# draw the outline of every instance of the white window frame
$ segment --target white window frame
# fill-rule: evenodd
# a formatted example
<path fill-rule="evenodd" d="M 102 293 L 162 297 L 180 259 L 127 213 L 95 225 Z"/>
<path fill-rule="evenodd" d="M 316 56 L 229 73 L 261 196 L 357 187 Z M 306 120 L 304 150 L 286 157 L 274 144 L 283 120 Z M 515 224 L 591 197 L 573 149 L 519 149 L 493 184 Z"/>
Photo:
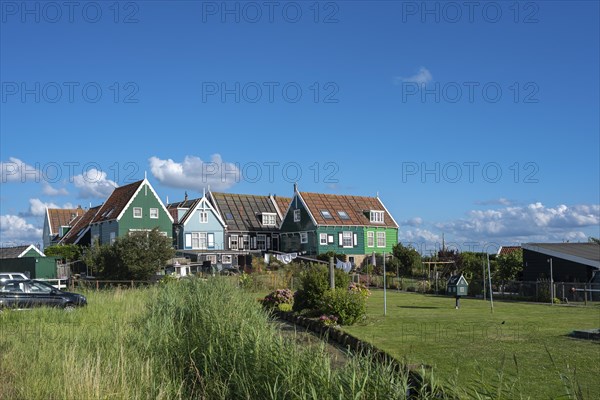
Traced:
<path fill-rule="evenodd" d="M 200 249 L 200 232 L 192 232 L 191 235 L 191 248 L 194 249 Z"/>
<path fill-rule="evenodd" d="M 326 233 L 320 233 L 319 237 L 320 239 L 319 241 L 320 245 L 327 245 L 328 243 L 328 234 Z"/>
<path fill-rule="evenodd" d="M 255 237 L 257 237 L 257 249 L 260 250 L 267 250 L 267 248 L 266 235 L 262 234 L 259 234 Z"/>
<path fill-rule="evenodd" d="M 221 263 L 224 264 L 232 264 L 232 255 L 222 255 L 221 258 Z"/>
<path fill-rule="evenodd" d="M 301 210 L 299 209 L 295 209 L 294 212 L 294 222 L 301 222 Z"/>
<path fill-rule="evenodd" d="M 229 240 L 230 240 L 229 244 L 229 248 L 232 250 L 238 250 L 239 248 L 239 239 L 238 235 L 230 235 Z M 235 242 L 235 246 L 234 244 Z"/>
<path fill-rule="evenodd" d="M 378 231 L 377 234 L 377 246 L 378 248 L 382 248 L 386 247 L 386 232 L 384 231 Z M 384 241 L 383 242 L 383 244 L 380 244 L 380 240 Z"/>
<path fill-rule="evenodd" d="M 370 212 L 370 222 L 373 223 L 384 223 L 384 211 L 372 210 Z"/>
<path fill-rule="evenodd" d="M 212 266 L 217 264 L 217 256 L 215 254 L 211 254 L 206 256 L 206 261 L 210 261 Z"/>
<path fill-rule="evenodd" d="M 214 233 L 208 233 L 207 236 L 207 248 L 209 249 L 213 249 L 215 246 L 215 237 Z"/>
<path fill-rule="evenodd" d="M 110 240 L 109 243 L 112 245 L 116 240 L 116 232 L 110 232 L 109 236 Z"/>
<path fill-rule="evenodd" d="M 244 234 L 243 236 L 242 243 L 242 248 L 245 249 L 250 249 L 250 237 L 248 234 Z"/>
<path fill-rule="evenodd" d="M 351 231 L 343 231 L 342 234 L 342 247 L 347 248 L 352 248 L 353 246 L 353 232 Z M 349 239 L 349 244 L 347 244 L 347 242 Z"/>
<path fill-rule="evenodd" d="M 367 247 L 371 247 L 371 248 L 375 247 L 375 232 L 373 231 L 367 231 Z"/>
<path fill-rule="evenodd" d="M 300 243 L 303 244 L 307 244 L 308 242 L 308 233 L 306 232 L 300 232 Z"/>
<path fill-rule="evenodd" d="M 200 232 L 199 235 L 199 249 L 204 250 L 206 250 L 208 246 L 208 236 L 206 232 Z"/>
<path fill-rule="evenodd" d="M 334 235 L 332 234 L 328 234 L 328 244 L 333 244 L 334 242 Z"/>
<path fill-rule="evenodd" d="M 151 219 L 158 219 L 159 217 L 159 212 L 158 208 L 150 208 L 149 211 L 149 215 Z"/>
<path fill-rule="evenodd" d="M 186 233 L 185 235 L 184 248 L 192 248 L 192 234 L 190 233 Z"/>
<path fill-rule="evenodd" d="M 143 218 L 143 211 L 142 207 L 133 207 L 133 218 L 139 219 Z M 139 211 L 139 217 L 137 214 L 136 216 L 136 211 Z"/>
<path fill-rule="evenodd" d="M 276 226 L 276 213 L 262 213 L 262 225 L 265 226 Z"/>
<path fill-rule="evenodd" d="M 200 211 L 199 214 L 199 223 L 208 223 L 208 212 L 206 211 Z"/>

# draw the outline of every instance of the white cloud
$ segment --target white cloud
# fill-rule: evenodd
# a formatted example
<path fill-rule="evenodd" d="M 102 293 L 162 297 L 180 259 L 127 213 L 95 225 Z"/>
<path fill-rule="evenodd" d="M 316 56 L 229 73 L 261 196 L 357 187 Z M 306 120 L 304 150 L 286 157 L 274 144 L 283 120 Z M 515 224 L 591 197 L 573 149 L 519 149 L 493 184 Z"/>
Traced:
<path fill-rule="evenodd" d="M 107 179 L 107 175 L 106 172 L 100 171 L 92 168 L 81 174 L 74 177 L 73 180 L 75 187 L 79 189 L 78 197 L 83 198 L 101 198 L 103 199 L 108 197 L 118 185 L 114 181 Z"/>
<path fill-rule="evenodd" d="M 0 215 L 0 244 L 3 246 L 11 246 L 23 244 L 37 244 L 41 242 L 42 238 L 42 229 L 31 224 L 21 217 L 13 215 Z"/>
<path fill-rule="evenodd" d="M 222 190 L 230 188 L 242 178 L 238 164 L 224 162 L 219 154 L 213 154 L 210 162 L 206 162 L 195 156 L 186 156 L 181 164 L 170 159 L 163 160 L 157 157 L 151 157 L 149 161 L 151 172 L 158 181 L 166 186 L 170 187 L 188 189 L 194 190 L 200 192 L 209 186 L 213 190 Z"/>
<path fill-rule="evenodd" d="M 66 188 L 62 188 L 56 189 L 46 182 L 43 182 L 43 186 L 42 191 L 43 194 L 49 196 L 65 196 L 69 194 Z"/>
<path fill-rule="evenodd" d="M 514 204 L 514 201 L 501 197 L 502 198 L 479 201 L 476 201 L 475 204 L 480 205 L 499 205 L 510 206 Z"/>
<path fill-rule="evenodd" d="M 397 85 L 401 82 L 405 82 L 414 83 L 421 85 L 427 84 L 433 80 L 433 76 L 428 69 L 424 67 L 420 67 L 417 73 L 409 77 L 395 77 L 394 81 Z"/>
<path fill-rule="evenodd" d="M 70 203 L 65 203 L 62 207 L 52 202 L 44 202 L 37 198 L 33 198 L 29 200 L 30 207 L 29 205 L 29 211 L 19 214 L 20 217 L 40 217 L 45 216 L 46 208 L 59 208 L 57 209 L 63 208 L 67 209 L 68 208 L 76 208 Z"/>
<path fill-rule="evenodd" d="M 440 235 L 434 233 L 426 229 L 416 228 L 417 229 L 401 231 L 399 233 L 399 238 L 401 242 L 418 243 L 428 242 L 433 243 L 441 243 L 442 239 Z"/>
<path fill-rule="evenodd" d="M 406 226 L 410 226 L 415 227 L 419 226 L 423 224 L 423 219 L 420 217 L 415 217 L 401 222 L 400 225 Z"/>
<path fill-rule="evenodd" d="M 27 164 L 19 159 L 14 157 L 9 157 L 8 161 L 0 162 L 0 183 L 15 182 L 21 182 L 23 183 L 32 181 L 36 182 L 40 182 L 41 178 L 41 174 L 39 167 L 35 167 Z"/>
<path fill-rule="evenodd" d="M 586 236 L 581 229 L 600 225 L 600 205 L 583 205 L 547 207 L 538 202 L 524 206 L 482 210 L 472 210 L 467 213 L 467 217 L 453 221 L 437 224 L 437 228 L 445 232 L 449 232 L 458 237 L 463 238 L 485 237 L 503 239 L 514 239 L 518 241 L 546 241 L 585 240 Z"/>

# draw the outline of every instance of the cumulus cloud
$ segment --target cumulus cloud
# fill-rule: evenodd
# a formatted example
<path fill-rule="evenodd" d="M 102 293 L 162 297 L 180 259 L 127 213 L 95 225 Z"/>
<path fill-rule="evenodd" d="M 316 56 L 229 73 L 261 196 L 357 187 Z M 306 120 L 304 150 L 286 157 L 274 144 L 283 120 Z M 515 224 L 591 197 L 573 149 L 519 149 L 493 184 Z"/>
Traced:
<path fill-rule="evenodd" d="M 480 201 L 476 201 L 475 204 L 480 205 L 497 205 L 510 206 L 514 204 L 514 201 L 502 197 L 497 199 L 492 199 Z"/>
<path fill-rule="evenodd" d="M 407 220 L 402 221 L 400 224 L 400 225 L 405 226 L 410 226 L 415 227 L 419 226 L 423 224 L 423 219 L 420 217 L 415 217 Z"/>
<path fill-rule="evenodd" d="M 66 188 L 58 188 L 58 189 L 53 187 L 49 184 L 47 182 L 43 182 L 42 192 L 44 195 L 51 196 L 65 196 L 69 194 L 69 193 Z"/>
<path fill-rule="evenodd" d="M 23 217 L 12 215 L 0 215 L 0 243 L 4 246 L 13 246 L 23 244 L 40 243 L 42 239 L 42 229 L 29 223 Z"/>
<path fill-rule="evenodd" d="M 40 217 L 45 216 L 46 208 L 53 208 L 58 209 L 63 208 L 67 209 L 74 208 L 73 204 L 69 203 L 64 204 L 62 207 L 52 202 L 44 202 L 37 198 L 29 199 L 29 208 L 27 212 L 18 213 L 20 217 Z"/>
<path fill-rule="evenodd" d="M 118 185 L 114 181 L 107 179 L 107 175 L 106 172 L 100 171 L 92 168 L 81 174 L 74 177 L 73 182 L 76 188 L 79 190 L 78 197 L 83 198 L 99 198 L 104 199 L 108 197 Z"/>
<path fill-rule="evenodd" d="M 39 168 L 29 165 L 17 158 L 13 157 L 9 157 L 8 161 L 0 161 L 0 183 L 15 182 L 19 182 L 23 183 L 28 182 L 39 182 L 41 179 L 41 173 Z"/>
<path fill-rule="evenodd" d="M 230 188 L 241 180 L 241 173 L 238 165 L 232 163 L 224 162 L 219 154 L 215 154 L 211 156 L 211 161 L 206 162 L 195 156 L 186 156 L 181 164 L 171 159 L 164 160 L 154 156 L 149 159 L 150 168 L 153 175 L 159 182 L 169 187 L 188 189 L 194 190 L 199 192 L 210 185 L 210 189 L 218 190 L 222 190 Z"/>
<path fill-rule="evenodd" d="M 415 83 L 420 85 L 424 85 L 432 81 L 433 77 L 429 70 L 424 67 L 420 67 L 417 73 L 411 76 L 407 77 L 395 77 L 394 80 L 397 85 L 403 82 Z"/>

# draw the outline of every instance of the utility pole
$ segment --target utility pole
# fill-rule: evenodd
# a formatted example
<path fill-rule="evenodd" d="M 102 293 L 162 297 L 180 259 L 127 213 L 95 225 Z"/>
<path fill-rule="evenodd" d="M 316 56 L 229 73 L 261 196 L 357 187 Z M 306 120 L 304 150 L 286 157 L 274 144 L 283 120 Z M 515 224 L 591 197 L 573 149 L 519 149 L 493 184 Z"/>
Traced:
<path fill-rule="evenodd" d="M 386 261 L 385 252 L 383 252 L 383 276 L 384 296 L 384 316 L 388 315 L 387 314 L 387 302 L 386 275 Z"/>

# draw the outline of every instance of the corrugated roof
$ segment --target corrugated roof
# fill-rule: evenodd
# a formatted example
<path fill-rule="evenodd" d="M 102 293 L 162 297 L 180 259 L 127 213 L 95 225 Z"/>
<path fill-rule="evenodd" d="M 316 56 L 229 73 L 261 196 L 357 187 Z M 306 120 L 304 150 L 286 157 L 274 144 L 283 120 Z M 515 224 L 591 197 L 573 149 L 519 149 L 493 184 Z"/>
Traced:
<path fill-rule="evenodd" d="M 8 247 L 0 248 L 0 259 L 16 258 L 22 253 L 29 247 L 29 245 L 26 245 L 22 246 Z"/>
<path fill-rule="evenodd" d="M 130 184 L 116 188 L 114 190 L 98 212 L 92 222 L 93 223 L 114 220 L 118 217 L 145 180 L 141 180 Z"/>
<path fill-rule="evenodd" d="M 387 212 L 383 204 L 378 197 L 371 197 L 347 195 L 340 195 L 304 192 L 300 192 L 301 197 L 318 225 L 366 226 L 382 226 L 396 228 L 398 227 L 391 215 Z M 384 219 L 383 223 L 370 222 L 370 210 L 380 211 L 384 211 Z M 327 212 L 330 218 L 326 218 Z"/>
<path fill-rule="evenodd" d="M 525 243 L 522 247 L 532 250 L 536 248 L 534 251 L 539 251 L 544 252 L 544 250 L 554 253 L 561 253 L 567 256 L 577 257 L 591 261 L 600 262 L 600 244 L 594 243 Z"/>
<path fill-rule="evenodd" d="M 85 214 L 77 219 L 69 231 L 65 235 L 61 240 L 60 243 L 68 244 L 72 244 L 76 241 L 80 234 L 87 229 L 92 221 L 96 215 L 101 206 L 91 207 Z"/>
<path fill-rule="evenodd" d="M 271 200 L 270 196 L 264 196 L 241 194 L 219 193 L 212 192 L 211 195 L 215 203 L 215 207 L 222 217 L 229 231 L 272 231 L 277 228 L 274 226 L 262 226 L 262 213 L 275 213 L 277 226 L 282 222 L 277 214 L 275 206 Z"/>

